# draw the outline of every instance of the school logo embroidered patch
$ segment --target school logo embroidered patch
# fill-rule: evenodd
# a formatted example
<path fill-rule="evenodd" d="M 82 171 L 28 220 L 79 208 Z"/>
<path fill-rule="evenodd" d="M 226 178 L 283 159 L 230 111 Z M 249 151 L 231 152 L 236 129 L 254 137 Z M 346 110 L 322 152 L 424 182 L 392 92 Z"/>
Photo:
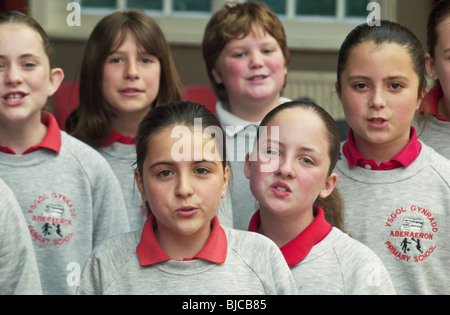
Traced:
<path fill-rule="evenodd" d="M 57 193 L 53 193 L 49 195 L 44 194 L 35 199 L 29 207 L 27 213 L 27 218 L 28 226 L 32 239 L 38 242 L 41 246 L 46 245 L 55 245 L 53 246 L 63 245 L 69 242 L 73 236 L 73 224 L 76 219 L 76 211 L 70 199 L 63 195 Z"/>
<path fill-rule="evenodd" d="M 398 259 L 406 263 L 419 263 L 425 261 L 431 257 L 436 250 L 435 239 L 439 229 L 437 221 L 430 210 L 416 205 L 408 207 L 401 207 L 392 212 L 386 220 L 385 225 L 387 229 L 388 239 L 385 243 L 387 250 Z"/>

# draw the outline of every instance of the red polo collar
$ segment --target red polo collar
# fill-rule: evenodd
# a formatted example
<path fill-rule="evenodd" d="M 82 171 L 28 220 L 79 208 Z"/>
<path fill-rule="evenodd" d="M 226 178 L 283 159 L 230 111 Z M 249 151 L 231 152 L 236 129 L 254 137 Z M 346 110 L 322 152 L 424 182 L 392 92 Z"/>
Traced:
<path fill-rule="evenodd" d="M 437 84 L 428 92 L 423 101 L 419 110 L 421 114 L 423 114 L 427 111 L 438 119 L 440 120 L 449 122 L 450 120 L 447 119 L 439 115 L 438 112 L 439 101 L 443 96 L 443 92 L 442 88 L 440 84 Z"/>
<path fill-rule="evenodd" d="M 314 246 L 320 242 L 331 232 L 332 228 L 330 224 L 325 219 L 323 210 L 319 207 L 315 207 L 314 212 L 315 218 L 311 224 L 294 239 L 280 248 L 281 251 L 288 265 L 292 268 L 302 261 L 309 253 Z M 258 229 L 261 223 L 260 216 L 260 209 L 252 216 L 248 230 L 251 232 L 258 232 Z"/>
<path fill-rule="evenodd" d="M 23 155 L 31 153 L 38 150 L 42 148 L 48 149 L 54 151 L 59 154 L 61 147 L 61 132 L 57 122 L 55 118 L 52 114 L 48 112 L 42 111 L 41 114 L 41 121 L 47 128 L 47 132 L 43 140 L 39 144 L 32 146 L 25 151 Z M 17 155 L 12 149 L 8 147 L 4 147 L 0 146 L 0 151 L 8 154 Z"/>
<path fill-rule="evenodd" d="M 136 137 L 130 137 L 124 136 L 117 132 L 111 129 L 109 138 L 106 139 L 100 144 L 104 147 L 108 146 L 116 142 L 123 144 L 130 145 L 135 145 L 136 141 Z"/>
<path fill-rule="evenodd" d="M 144 266 L 150 265 L 169 260 L 172 260 L 164 251 L 157 240 L 154 231 L 157 225 L 154 215 L 150 215 L 145 223 L 140 241 L 136 249 L 137 254 L 141 265 Z M 227 238 L 225 232 L 221 226 L 220 226 L 218 218 L 215 216 L 211 222 L 211 233 L 204 247 L 191 259 L 184 259 L 186 260 L 201 259 L 220 264 L 225 262 L 227 251 Z"/>
<path fill-rule="evenodd" d="M 343 153 L 347 159 L 350 167 L 358 166 L 362 168 L 366 168 L 372 170 L 390 170 L 402 167 L 407 168 L 417 158 L 421 151 L 422 146 L 420 142 L 417 138 L 417 133 L 414 127 L 411 127 L 410 140 L 405 148 L 397 155 L 387 162 L 382 162 L 379 166 L 373 159 L 365 159 L 358 151 L 354 142 L 353 132 L 351 128 L 348 133 L 348 138 L 343 147 Z"/>

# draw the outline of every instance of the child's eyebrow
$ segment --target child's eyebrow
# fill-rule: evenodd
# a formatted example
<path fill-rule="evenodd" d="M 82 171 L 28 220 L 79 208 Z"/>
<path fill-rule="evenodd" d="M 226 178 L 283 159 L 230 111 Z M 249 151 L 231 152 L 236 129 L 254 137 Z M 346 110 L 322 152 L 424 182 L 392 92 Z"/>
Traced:
<path fill-rule="evenodd" d="M 166 161 L 159 161 L 157 162 L 156 162 L 149 166 L 149 168 L 150 170 L 158 166 L 163 165 L 172 166 L 176 164 L 174 162 Z"/>
<path fill-rule="evenodd" d="M 298 148 L 298 151 L 302 151 L 316 153 L 320 152 L 317 149 L 312 146 L 303 146 Z M 268 143 L 269 141 L 271 145 L 275 145 L 281 148 L 282 148 L 286 145 L 281 141 L 275 140 L 268 138 Z"/>
<path fill-rule="evenodd" d="M 367 81 L 371 81 L 373 80 L 369 77 L 360 75 L 356 75 L 354 76 L 350 76 L 348 79 L 348 81 L 361 80 Z M 383 81 L 401 80 L 410 80 L 406 77 L 401 75 L 393 75 L 395 76 L 390 76 L 382 80 L 385 80 Z"/>
<path fill-rule="evenodd" d="M 23 54 L 19 56 L 19 59 L 23 59 L 32 58 L 40 59 L 41 58 L 37 55 L 30 53 L 25 53 L 27 54 Z M 0 59 L 7 59 L 9 58 L 5 55 L 0 55 Z"/>
<path fill-rule="evenodd" d="M 152 169 L 156 167 L 161 165 L 168 166 L 176 166 L 177 163 L 172 161 L 160 161 L 156 162 L 151 165 L 150 165 L 149 169 Z M 192 160 L 193 164 L 198 164 L 207 163 L 211 164 L 216 165 L 216 161 L 214 160 L 209 160 L 204 159 L 197 161 L 193 161 Z"/>
<path fill-rule="evenodd" d="M 368 77 L 360 75 L 353 75 L 355 76 L 350 76 L 347 81 L 362 80 L 366 81 L 371 80 L 370 77 Z"/>

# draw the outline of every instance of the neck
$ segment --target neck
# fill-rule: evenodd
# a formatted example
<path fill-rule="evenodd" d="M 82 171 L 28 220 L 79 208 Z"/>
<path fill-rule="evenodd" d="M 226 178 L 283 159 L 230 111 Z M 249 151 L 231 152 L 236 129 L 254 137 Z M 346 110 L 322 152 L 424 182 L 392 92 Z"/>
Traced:
<path fill-rule="evenodd" d="M 111 117 L 110 120 L 111 129 L 112 129 L 124 136 L 129 137 L 136 137 L 139 125 L 142 120 L 148 112 L 148 110 L 139 112 L 131 113 L 121 113 L 116 116 L 118 117 Z"/>
<path fill-rule="evenodd" d="M 244 120 L 252 122 L 260 122 L 265 116 L 268 112 L 274 108 L 279 105 L 279 100 L 280 96 L 279 94 L 274 97 L 270 99 L 257 100 L 251 99 L 245 102 L 233 100 L 231 97 L 229 100 L 229 109 L 232 114 Z"/>
<path fill-rule="evenodd" d="M 358 151 L 364 158 L 373 160 L 379 165 L 383 162 L 389 161 L 403 150 L 410 141 L 410 132 L 409 132 L 398 138 L 388 142 L 380 143 L 367 142 L 365 139 L 354 134 L 354 139 L 355 145 Z"/>
<path fill-rule="evenodd" d="M 39 144 L 44 138 L 47 132 L 47 128 L 41 121 L 40 112 L 32 117 L 24 121 L 19 122 L 3 121 L 0 124 L 0 146 L 7 147 L 13 150 L 16 154 L 20 155 L 32 146 Z"/>
<path fill-rule="evenodd" d="M 438 110 L 438 114 L 444 118 L 448 120 L 450 120 L 450 100 L 449 100 L 444 97 L 442 97 L 439 101 Z"/>
<path fill-rule="evenodd" d="M 299 216 L 297 212 L 295 215 L 286 215 L 284 216 L 261 209 L 260 213 L 261 223 L 258 232 L 271 239 L 280 248 L 288 243 L 298 236 L 302 232 L 314 221 L 314 217 L 312 207 L 311 209 L 302 212 Z"/>
<path fill-rule="evenodd" d="M 171 230 L 166 230 L 163 226 L 159 225 L 155 231 L 155 235 L 161 247 L 164 251 L 171 259 L 175 260 L 180 261 L 186 258 L 192 258 L 203 248 L 207 241 L 210 235 L 211 231 L 211 226 L 207 226 L 192 235 L 184 235 L 176 234 Z"/>

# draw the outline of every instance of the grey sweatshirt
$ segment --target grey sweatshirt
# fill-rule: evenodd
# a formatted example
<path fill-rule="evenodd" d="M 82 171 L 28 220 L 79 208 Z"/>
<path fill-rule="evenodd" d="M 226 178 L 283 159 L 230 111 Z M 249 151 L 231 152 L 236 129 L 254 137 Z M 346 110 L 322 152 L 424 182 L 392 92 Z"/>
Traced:
<path fill-rule="evenodd" d="M 13 155 L 0 153 L 0 175 L 14 192 L 25 216 L 37 259 L 44 294 L 74 294 L 78 283 L 81 269 L 92 250 L 96 245 L 114 235 L 130 231 L 124 200 L 118 181 L 106 160 L 96 150 L 61 131 L 61 148 L 59 153 L 44 148 L 25 155 Z"/>
<path fill-rule="evenodd" d="M 223 226 L 227 237 L 227 250 L 226 259 L 223 264 L 214 263 L 201 259 L 196 259 L 189 261 L 178 261 L 170 260 L 147 266 L 141 266 L 136 252 L 136 248 L 141 238 L 141 232 L 133 232 L 116 237 L 99 246 L 88 261 L 82 275 L 81 282 L 77 294 L 128 294 L 156 294 L 223 295 L 297 294 L 297 290 L 291 273 L 278 247 L 269 239 L 256 233 L 234 230 Z"/>
<path fill-rule="evenodd" d="M 345 208 L 345 230 L 374 251 L 386 267 L 392 279 L 398 294 L 450 294 L 450 269 L 448 265 L 450 258 L 450 251 L 448 245 L 450 241 L 450 161 L 437 153 L 427 145 L 422 144 L 422 150 L 414 162 L 406 168 L 402 168 L 386 171 L 371 171 L 357 166 L 350 168 L 345 156 L 339 161 L 335 170 L 339 175 L 338 188 L 343 196 Z"/>
<path fill-rule="evenodd" d="M 35 295 L 42 294 L 40 279 L 35 255 L 30 236 L 23 214 L 17 201 L 13 193 L 7 185 L 0 179 L 0 295 L 26 295 L 30 294 Z"/>
<path fill-rule="evenodd" d="M 299 285 L 298 289 L 300 294 L 309 295 L 367 295 L 384 294 L 389 295 L 396 294 L 394 286 L 386 269 L 378 257 L 367 247 L 336 228 L 333 228 L 331 232 L 320 242 L 314 246 L 306 257 L 298 264 L 291 269 L 295 280 Z"/>

